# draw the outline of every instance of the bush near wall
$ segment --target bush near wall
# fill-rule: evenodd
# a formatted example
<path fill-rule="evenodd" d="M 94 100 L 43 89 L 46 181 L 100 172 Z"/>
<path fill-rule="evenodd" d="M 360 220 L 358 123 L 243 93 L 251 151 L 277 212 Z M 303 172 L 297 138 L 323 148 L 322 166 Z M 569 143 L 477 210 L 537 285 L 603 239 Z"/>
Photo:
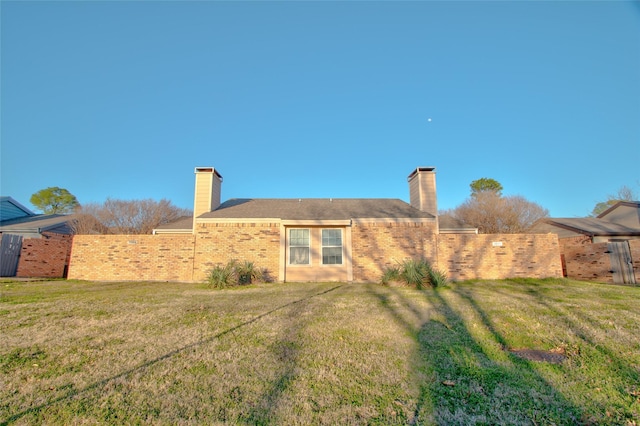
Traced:
<path fill-rule="evenodd" d="M 352 227 L 352 241 L 353 277 L 355 282 L 377 282 L 386 269 L 397 266 L 406 259 L 425 259 L 435 264 L 436 257 L 436 223 L 419 223 L 387 222 L 381 221 L 377 222 L 359 223 Z"/>
<path fill-rule="evenodd" d="M 261 268 L 267 269 L 270 273 L 277 274 L 279 267 L 280 245 L 280 223 L 205 223 L 197 224 L 195 239 L 195 250 L 193 278 L 196 282 L 206 280 L 210 270 L 217 265 L 233 259 L 253 262 Z"/>

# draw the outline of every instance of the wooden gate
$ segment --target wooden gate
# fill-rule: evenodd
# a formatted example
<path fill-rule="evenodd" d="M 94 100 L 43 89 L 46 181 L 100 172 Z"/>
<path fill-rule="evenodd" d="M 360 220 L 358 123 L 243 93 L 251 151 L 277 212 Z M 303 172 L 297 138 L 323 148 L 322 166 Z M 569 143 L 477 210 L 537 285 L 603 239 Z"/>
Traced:
<path fill-rule="evenodd" d="M 5 277 L 12 277 L 16 275 L 20 253 L 22 246 L 22 236 L 11 234 L 1 234 L 0 253 L 0 276 Z"/>
<path fill-rule="evenodd" d="M 613 277 L 614 283 L 625 284 L 636 284 L 629 244 L 628 241 L 616 241 L 608 243 L 608 249 Z"/>

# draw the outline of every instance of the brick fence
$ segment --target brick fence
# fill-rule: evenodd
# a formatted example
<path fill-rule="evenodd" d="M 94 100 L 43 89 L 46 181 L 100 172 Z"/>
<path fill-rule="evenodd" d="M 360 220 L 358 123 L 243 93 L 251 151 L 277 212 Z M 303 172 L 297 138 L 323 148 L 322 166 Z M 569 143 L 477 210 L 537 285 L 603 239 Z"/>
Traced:
<path fill-rule="evenodd" d="M 65 277 L 69 263 L 72 244 L 72 239 L 70 235 L 66 235 L 51 233 L 43 233 L 43 238 L 29 238 L 23 239 L 16 273 L 16 277 L 31 277 L 54 278 L 61 278 Z"/>
<path fill-rule="evenodd" d="M 560 246 L 560 251 L 562 258 L 566 276 L 570 278 L 581 280 L 589 280 L 603 282 L 613 283 L 613 275 L 608 245 L 608 242 L 596 243 L 592 243 L 590 237 L 586 236 L 577 236 L 579 237 L 563 238 L 559 240 Z M 640 240 L 628 240 L 632 260 L 632 264 L 636 277 L 636 282 L 640 282 Z"/>
<path fill-rule="evenodd" d="M 261 226 L 212 226 L 208 224 L 193 235 L 154 236 L 150 235 L 125 236 L 121 235 L 75 235 L 69 274 L 72 279 L 115 281 L 203 281 L 208 267 L 233 259 L 253 261 L 258 267 L 265 268 L 277 278 L 280 255 L 280 232 L 275 224 L 265 224 Z M 479 278 L 496 279 L 515 277 L 562 277 L 562 270 L 558 240 L 555 234 L 435 235 L 428 229 L 422 229 L 417 247 L 399 246 L 397 250 L 386 247 L 382 257 L 372 248 L 376 245 L 384 246 L 384 237 L 379 238 L 374 246 L 369 243 L 369 251 L 363 251 L 364 241 L 372 241 L 375 230 L 362 228 L 370 237 L 354 236 L 354 259 L 354 281 L 359 282 L 374 282 L 379 280 L 383 269 L 409 256 L 425 257 L 454 280 Z M 398 231 L 403 234 L 412 230 L 409 226 Z"/>
<path fill-rule="evenodd" d="M 101 281 L 193 281 L 195 239 L 193 235 L 183 235 L 162 236 L 148 235 L 74 235 L 72 252 L 68 278 Z"/>
<path fill-rule="evenodd" d="M 453 280 L 480 279 L 495 279 L 519 277 L 540 278 L 562 276 L 562 267 L 557 236 L 553 234 L 439 234 L 438 238 L 437 251 L 437 268 L 447 272 L 448 277 Z"/>

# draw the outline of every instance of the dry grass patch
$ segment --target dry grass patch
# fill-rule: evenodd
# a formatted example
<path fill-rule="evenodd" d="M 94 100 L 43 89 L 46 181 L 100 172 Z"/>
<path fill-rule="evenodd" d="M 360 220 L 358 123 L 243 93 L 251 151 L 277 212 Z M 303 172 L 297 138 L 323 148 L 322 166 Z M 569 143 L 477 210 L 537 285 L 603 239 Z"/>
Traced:
<path fill-rule="evenodd" d="M 639 289 L 559 280 L 452 283 L 448 288 L 420 290 L 357 284 L 267 284 L 231 290 L 212 290 L 201 284 L 148 283 L 5 282 L 0 289 L 0 424 L 64 423 L 245 424 L 570 424 L 583 423 L 632 424 L 640 422 L 640 328 Z M 512 353 L 518 349 L 562 354 L 566 360 L 556 363 L 530 361 Z"/>

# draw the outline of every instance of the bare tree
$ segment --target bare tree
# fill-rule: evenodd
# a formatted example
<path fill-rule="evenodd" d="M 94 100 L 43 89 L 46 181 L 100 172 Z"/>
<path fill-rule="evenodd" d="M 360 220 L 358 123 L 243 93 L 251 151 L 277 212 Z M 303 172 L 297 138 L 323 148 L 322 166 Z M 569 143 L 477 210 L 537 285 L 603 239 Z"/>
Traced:
<path fill-rule="evenodd" d="M 109 198 L 102 204 L 90 204 L 81 208 L 76 214 L 77 220 L 76 233 L 140 234 L 150 234 L 154 228 L 182 217 L 191 215 L 191 211 L 174 206 L 169 200 L 164 199 L 157 201 L 151 199 L 137 200 L 122 200 Z"/>
<path fill-rule="evenodd" d="M 109 228 L 98 220 L 99 213 L 102 207 L 99 203 L 88 203 L 78 207 L 77 208 L 71 218 L 70 225 L 75 234 L 109 234 Z"/>
<path fill-rule="evenodd" d="M 524 233 L 539 219 L 548 217 L 548 210 L 536 203 L 529 201 L 521 196 L 501 196 L 497 193 L 492 191 L 483 191 L 477 193 L 459 206 L 447 213 L 473 227 L 477 227 L 480 233 Z"/>

